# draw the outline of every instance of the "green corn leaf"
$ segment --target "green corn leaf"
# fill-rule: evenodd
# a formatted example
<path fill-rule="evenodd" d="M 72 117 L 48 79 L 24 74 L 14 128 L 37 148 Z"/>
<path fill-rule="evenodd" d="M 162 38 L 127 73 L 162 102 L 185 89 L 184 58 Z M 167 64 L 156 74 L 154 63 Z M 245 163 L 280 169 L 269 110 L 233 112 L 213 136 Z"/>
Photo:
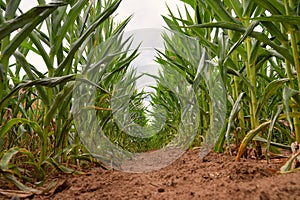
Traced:
<path fill-rule="evenodd" d="M 224 151 L 223 146 L 224 146 L 225 138 L 226 130 L 226 126 L 223 126 L 222 131 L 221 129 L 219 137 L 215 144 L 214 148 L 214 152 L 221 153 Z"/>
<path fill-rule="evenodd" d="M 290 125 L 291 132 L 295 131 L 294 130 L 292 121 L 291 116 L 289 104 L 290 100 L 290 98 L 294 95 L 298 94 L 298 91 L 290 88 L 286 86 L 285 86 L 283 90 L 283 102 L 285 107 L 285 111 L 287 119 Z"/>
<path fill-rule="evenodd" d="M 289 50 L 275 43 L 264 34 L 259 32 L 254 31 L 248 36 L 250 36 L 256 39 L 265 44 L 270 46 L 279 53 L 282 57 L 286 58 L 289 62 L 294 63 L 294 61 L 293 57 L 289 52 Z M 212 27 L 219 28 L 228 29 L 242 33 L 246 33 L 246 29 L 242 26 L 238 24 L 225 22 L 216 22 L 212 23 L 202 24 L 189 26 L 186 28 L 214 28 Z"/>
<path fill-rule="evenodd" d="M 88 28 L 73 44 L 67 56 L 63 61 L 58 67 L 55 72 L 55 76 L 63 75 L 62 74 L 63 71 L 67 65 L 71 65 L 72 59 L 73 59 L 75 54 L 80 47 L 87 38 L 90 37 L 91 33 L 93 33 L 97 27 L 110 17 L 112 13 L 116 10 L 121 2 L 121 0 L 116 0 L 98 16 L 96 21 L 88 27 Z"/>
<path fill-rule="evenodd" d="M 21 1 L 22 0 L 9 0 L 6 6 L 5 17 L 7 20 L 11 19 L 15 17 L 16 11 L 18 8 Z"/>
<path fill-rule="evenodd" d="M 18 124 L 20 123 L 30 125 L 31 128 L 43 139 L 42 130 L 38 123 L 33 121 L 28 120 L 23 118 L 14 118 L 9 121 L 1 128 L 0 133 L 0 139 L 4 137 L 5 134 L 9 132 L 9 131 L 13 126 Z"/>
<path fill-rule="evenodd" d="M 289 150 L 292 148 L 288 145 L 285 145 L 283 144 L 270 141 L 270 145 L 272 145 L 272 146 L 287 150 Z M 268 140 L 257 135 L 252 139 L 255 141 L 264 142 L 262 143 L 267 143 L 268 141 Z"/>
<path fill-rule="evenodd" d="M 229 51 L 227 55 L 228 56 L 240 45 L 245 41 L 245 39 L 253 33 L 255 27 L 259 24 L 258 21 L 253 21 L 246 30 L 244 34 L 242 36 L 232 47 Z"/>
<path fill-rule="evenodd" d="M 231 130 L 232 130 L 234 123 L 235 120 L 241 108 L 241 103 L 242 99 L 245 94 L 244 92 L 240 94 L 237 99 L 235 103 L 234 104 L 229 116 L 227 128 L 225 136 L 227 141 L 228 148 L 230 148 L 230 140 L 229 135 Z"/>
<path fill-rule="evenodd" d="M 213 10 L 215 15 L 219 17 L 219 21 L 222 21 L 234 23 L 239 23 L 239 21 L 232 17 L 230 13 L 226 11 L 225 7 L 223 5 L 222 1 L 218 0 L 206 0 L 205 3 L 209 5 Z"/>
<path fill-rule="evenodd" d="M 271 82 L 266 86 L 262 95 L 259 99 L 258 105 L 256 109 L 256 116 L 260 116 L 259 115 L 263 107 L 266 103 L 267 100 L 273 95 L 277 93 L 279 88 L 283 86 L 283 85 L 289 81 L 289 79 L 288 78 L 285 78 L 281 79 L 277 79 Z"/>
<path fill-rule="evenodd" d="M 22 88 L 25 88 L 35 86 L 39 86 L 54 87 L 60 84 L 64 84 L 68 82 L 76 80 L 76 78 L 79 76 L 72 74 L 69 75 L 61 77 L 47 78 L 46 78 L 30 81 L 24 82 L 26 83 L 22 83 L 13 88 L 11 92 L 4 97 L 0 102 L 0 108 L 2 108 L 9 99 L 17 92 Z M 89 81 L 84 79 L 78 78 L 78 80 L 83 81 Z"/>
<path fill-rule="evenodd" d="M 42 12 L 38 15 L 32 15 L 34 16 L 33 20 L 31 17 L 31 20 L 25 24 L 22 26 L 24 26 L 21 30 L 10 42 L 5 48 L 2 54 L 2 56 L 1 60 L 6 59 L 8 59 L 20 45 L 31 33 L 37 26 L 39 24 L 47 18 L 56 8 L 65 4 L 60 3 L 58 4 L 52 4 L 47 7 L 42 9 Z M 1 39 L 1 35 L 8 35 L 6 34 L 2 34 L 2 32 L 0 29 L 0 37 Z M 5 27 L 1 26 L 1 28 L 6 28 L 10 25 L 6 25 Z M 27 17 L 26 20 L 28 20 Z"/>
<path fill-rule="evenodd" d="M 268 32 L 282 43 L 287 43 L 288 41 L 288 39 L 286 35 L 280 31 L 278 31 L 279 29 L 280 28 L 273 23 L 274 22 L 266 21 L 262 21 L 258 20 L 268 31 Z"/>
<path fill-rule="evenodd" d="M 229 74 L 240 77 L 245 84 L 252 90 L 253 90 L 253 86 L 251 84 L 249 79 L 247 78 L 242 74 L 238 71 L 236 71 L 236 70 L 232 68 L 228 68 L 227 70 L 228 74 Z"/>
<path fill-rule="evenodd" d="M 33 194 L 40 194 L 43 193 L 39 190 L 29 187 L 25 185 L 19 181 L 18 181 L 16 177 L 9 173 L 4 173 L 4 175 L 3 173 L 4 177 L 12 183 L 18 188 L 23 191 L 31 192 Z"/>
<path fill-rule="evenodd" d="M 194 7 L 196 1 L 194 0 L 179 0 L 185 3 L 191 5 L 189 6 Z"/>
<path fill-rule="evenodd" d="M 33 20 L 37 19 L 37 16 L 40 16 L 44 18 L 43 15 L 47 10 L 51 10 L 54 8 L 61 6 L 66 5 L 65 3 L 52 3 L 54 4 L 50 4 L 42 6 L 38 6 L 31 9 L 22 15 L 18 17 L 5 22 L 0 25 L 0 39 L 2 39 L 13 32 L 14 31 L 20 28 L 23 28 L 24 26 L 29 24 L 33 22 Z M 42 21 L 43 21 L 43 19 L 39 19 Z"/>
<path fill-rule="evenodd" d="M 271 23 L 277 22 L 285 25 L 288 24 L 295 25 L 299 26 L 300 24 L 300 16 L 283 15 L 274 15 L 266 17 L 261 17 L 251 18 L 254 20 L 265 22 L 273 22 Z"/>
<path fill-rule="evenodd" d="M 39 37 L 35 31 L 34 31 L 29 35 L 31 36 L 29 36 L 31 40 L 37 49 L 38 50 L 38 54 L 43 58 L 44 63 L 45 63 L 48 70 L 49 71 L 53 70 L 53 66 L 50 59 L 49 55 L 46 51 L 45 47 L 42 44 L 41 39 L 40 41 Z"/>
<path fill-rule="evenodd" d="M 254 1 L 250 0 L 247 0 L 244 7 L 243 12 L 243 18 L 246 17 L 248 17 L 252 15 L 253 13 L 257 8 L 257 6 Z"/>
<path fill-rule="evenodd" d="M 273 0 L 254 0 L 252 1 L 256 3 L 256 4 L 260 6 L 271 13 L 271 14 L 276 15 L 284 15 L 285 13 L 285 8 L 282 2 L 283 1 Z"/>
<path fill-rule="evenodd" d="M 57 94 L 54 101 L 49 110 L 46 114 L 45 116 L 44 125 L 49 125 L 52 118 L 53 120 L 54 116 L 54 115 L 57 109 L 61 106 L 63 101 L 66 96 L 69 96 L 70 92 L 71 94 L 74 86 L 74 84 L 72 83 L 70 84 L 66 84 L 62 90 Z M 66 108 L 62 108 L 60 109 L 64 109 Z"/>
<path fill-rule="evenodd" d="M 265 154 L 267 161 L 268 159 L 268 153 L 270 149 L 272 135 L 275 124 L 279 117 L 281 112 L 282 112 L 283 108 L 283 105 L 279 105 L 281 106 L 278 106 L 278 109 L 276 113 L 272 119 L 271 123 L 269 127 L 267 142 L 266 150 Z"/>
<path fill-rule="evenodd" d="M 243 17 L 243 7 L 240 1 L 238 0 L 225 0 L 224 2 L 227 7 L 233 9 L 235 14 L 236 14 L 239 19 L 242 19 Z"/>
<path fill-rule="evenodd" d="M 53 47 L 51 47 L 51 50 L 50 55 L 52 56 L 56 55 L 58 51 L 62 44 L 63 39 L 64 39 L 67 32 L 72 25 L 73 27 L 74 22 L 78 17 L 81 13 L 80 12 L 84 6 L 88 3 L 86 0 L 79 0 L 73 5 L 69 12 L 63 25 L 56 34 L 56 36 L 54 39 Z M 61 20 L 59 18 L 57 22 L 53 22 L 59 24 Z"/>
<path fill-rule="evenodd" d="M 85 173 L 69 168 L 64 165 L 60 164 L 52 158 L 48 158 L 50 159 L 47 161 L 43 161 L 51 165 L 59 171 L 64 173 L 67 174 L 73 174 L 84 175 Z"/>
<path fill-rule="evenodd" d="M 183 7 L 185 8 L 185 12 L 187 20 L 187 22 L 188 22 L 192 23 L 193 21 L 193 20 L 186 5 Z"/>
<path fill-rule="evenodd" d="M 37 78 L 35 74 L 33 74 L 31 66 L 27 61 L 24 55 L 23 55 L 17 51 L 14 54 L 14 56 L 16 59 L 20 64 L 26 73 L 30 80 L 36 80 Z M 43 101 L 46 105 L 49 105 L 49 100 L 46 91 L 41 86 L 37 85 L 36 87 Z"/>
<path fill-rule="evenodd" d="M 12 157 L 18 153 L 19 153 L 20 148 L 16 147 L 10 149 L 6 152 L 5 152 L 0 161 L 0 167 L 1 171 L 5 172 L 8 171 L 9 171 L 9 167 L 8 167 L 10 160 L 11 162 Z"/>

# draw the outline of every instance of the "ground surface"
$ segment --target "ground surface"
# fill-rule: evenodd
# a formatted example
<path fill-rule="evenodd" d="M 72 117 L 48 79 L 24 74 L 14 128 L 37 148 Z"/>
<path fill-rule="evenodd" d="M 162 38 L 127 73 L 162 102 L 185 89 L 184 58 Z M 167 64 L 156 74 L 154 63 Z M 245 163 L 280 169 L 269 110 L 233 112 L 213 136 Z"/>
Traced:
<path fill-rule="evenodd" d="M 64 175 L 60 175 L 52 178 L 58 178 L 60 184 L 47 195 L 33 196 L 26 199 L 64 199 L 62 200 L 73 199 L 83 200 L 90 199 L 175 199 L 185 200 L 192 199 L 286 199 L 300 199 L 300 173 L 284 174 L 277 174 L 278 170 L 282 166 L 286 159 L 271 159 L 269 164 L 264 160 L 246 159 L 242 159 L 241 162 L 236 162 L 234 157 L 229 155 L 211 153 L 201 160 L 198 155 L 199 150 L 191 150 L 186 153 L 179 159 L 166 168 L 153 172 L 138 174 L 133 174 L 99 168 L 93 168 L 85 175 L 78 176 Z"/>

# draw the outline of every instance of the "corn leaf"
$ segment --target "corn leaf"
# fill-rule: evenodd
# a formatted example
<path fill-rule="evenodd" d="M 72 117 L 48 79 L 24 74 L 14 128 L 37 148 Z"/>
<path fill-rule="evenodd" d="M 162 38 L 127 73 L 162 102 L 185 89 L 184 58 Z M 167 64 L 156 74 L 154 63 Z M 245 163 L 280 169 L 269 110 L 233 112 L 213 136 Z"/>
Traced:
<path fill-rule="evenodd" d="M 232 47 L 229 51 L 227 55 L 228 56 L 240 45 L 244 42 L 247 37 L 251 35 L 251 34 L 254 30 L 254 28 L 258 25 L 258 21 L 253 21 L 246 30 L 245 32 L 242 36 Z"/>
<path fill-rule="evenodd" d="M 26 73 L 30 80 L 36 80 L 37 78 L 35 74 L 34 75 L 31 66 L 27 61 L 23 54 L 22 54 L 17 51 L 14 54 L 14 56 L 18 62 L 22 67 Z M 49 100 L 46 91 L 41 86 L 37 85 L 37 89 L 43 101 L 46 105 L 49 105 Z"/>
<path fill-rule="evenodd" d="M 42 130 L 38 123 L 33 121 L 27 120 L 29 119 L 19 118 L 14 118 L 9 121 L 1 128 L 0 133 L 0 139 L 4 137 L 5 133 L 6 135 L 14 125 L 18 125 L 20 123 L 30 125 L 31 128 L 43 139 Z"/>
<path fill-rule="evenodd" d="M 19 153 L 19 150 L 21 150 L 17 147 L 15 147 L 10 149 L 6 152 L 5 152 L 0 161 L 0 168 L 2 172 L 5 172 L 9 170 L 9 167 L 8 167 L 10 160 L 11 162 L 12 157 L 18 153 Z"/>
<path fill-rule="evenodd" d="M 282 57 L 286 58 L 289 62 L 294 63 L 294 61 L 293 56 L 289 53 L 288 49 L 285 48 L 275 43 L 264 34 L 259 32 L 254 31 L 248 36 L 250 36 L 265 44 L 270 46 L 279 53 Z M 211 23 L 201 24 L 189 26 L 186 27 L 193 29 L 194 28 L 214 28 L 212 27 L 219 28 L 228 29 L 242 33 L 246 33 L 246 29 L 241 25 L 233 23 L 223 22 L 215 22 Z"/>
<path fill-rule="evenodd" d="M 290 99 L 293 95 L 298 94 L 298 91 L 290 88 L 286 86 L 285 86 L 283 90 L 283 103 L 285 107 L 285 111 L 287 119 L 289 123 L 291 131 L 292 132 L 294 131 L 293 122 L 292 124 L 290 109 L 289 105 Z"/>
<path fill-rule="evenodd" d="M 93 33 L 95 29 L 107 19 L 109 18 L 112 13 L 116 10 L 121 2 L 121 0 L 116 0 L 106 9 L 98 16 L 96 21 L 88 27 L 88 28 L 73 44 L 67 56 L 63 61 L 58 67 L 55 72 L 55 76 L 62 75 L 62 73 L 65 67 L 72 62 L 72 58 L 73 59 L 75 54 L 80 47 L 87 38 Z"/>
<path fill-rule="evenodd" d="M 281 106 L 278 106 L 278 109 L 276 113 L 272 119 L 271 123 L 269 127 L 267 142 L 266 150 L 265 154 L 267 161 L 268 159 L 268 153 L 270 149 L 270 147 L 272 136 L 273 130 L 276 122 L 280 116 L 280 112 L 281 113 L 283 109 L 283 105 L 279 105 Z"/>
<path fill-rule="evenodd" d="M 0 27 L 0 39 L 2 39 L 13 32 L 14 31 L 20 28 L 22 28 L 26 25 L 30 23 L 38 16 L 44 13 L 46 9 L 47 10 L 52 9 L 56 7 L 65 5 L 65 3 L 54 3 L 56 4 L 51 4 L 42 6 L 38 6 L 31 9 L 25 13 L 18 17 L 7 21 L 1 24 Z M 13 2 L 15 1 L 11 1 L 9 2 Z"/>
<path fill-rule="evenodd" d="M 268 11 L 273 15 L 279 15 L 277 14 L 284 15 L 285 13 L 285 8 L 282 2 L 283 1 L 273 0 L 253 0 L 254 3 L 255 1 L 255 3 L 263 8 Z"/>
<path fill-rule="evenodd" d="M 31 192 L 33 194 L 40 194 L 43 193 L 39 190 L 29 187 L 25 185 L 19 181 L 18 181 L 16 177 L 9 173 L 4 173 L 4 175 L 3 173 L 4 177 L 12 183 L 19 189 L 23 191 Z"/>
<path fill-rule="evenodd" d="M 300 26 L 300 16 L 281 15 L 274 15 L 266 17 L 261 17 L 251 18 L 254 20 L 265 22 L 273 22 L 271 23 L 278 22 L 284 24 L 290 24 Z"/>
<path fill-rule="evenodd" d="M 11 1 L 6 1 L 8 2 L 6 7 L 5 16 L 6 19 L 11 19 L 15 16 L 16 12 L 16 11 L 18 8 L 21 1 L 22 0 L 13 0 L 15 1 L 9 0 Z"/>
<path fill-rule="evenodd" d="M 252 140 L 260 131 L 268 126 L 272 122 L 269 120 L 261 124 L 257 127 L 256 128 L 249 131 L 246 135 L 242 141 L 237 154 L 236 159 L 238 161 L 240 161 L 241 156 L 242 156 L 246 149 L 246 148 L 248 145 Z"/>
<path fill-rule="evenodd" d="M 241 103 L 242 99 L 245 94 L 244 92 L 240 94 L 237 99 L 235 103 L 234 104 L 229 116 L 227 128 L 226 133 L 226 137 L 228 148 L 230 148 L 230 140 L 229 136 L 230 132 L 232 129 L 234 124 L 234 120 L 235 120 L 241 108 Z"/>
<path fill-rule="evenodd" d="M 300 154 L 300 152 L 295 153 L 297 154 L 292 155 L 284 165 L 280 168 L 280 172 L 283 173 L 288 173 L 292 171 L 294 169 L 290 169 L 292 168 L 292 165 L 294 161 Z"/>
<path fill-rule="evenodd" d="M 6 59 L 9 58 L 25 39 L 30 35 L 34 28 L 43 21 L 52 13 L 56 10 L 56 8 L 66 4 L 60 3 L 54 3 L 46 7 L 43 7 L 38 15 L 34 15 L 37 13 L 30 13 L 33 15 L 29 16 L 27 16 L 24 20 L 23 17 L 21 22 L 27 21 L 26 22 L 26 23 L 22 25 L 24 26 L 21 30 L 12 40 L 5 48 L 2 54 L 2 59 Z M 1 39 L 5 36 L 11 32 L 8 32 L 7 34 L 7 30 L 5 30 L 7 28 L 10 26 L 10 22 L 9 24 L 5 24 L 5 26 L 1 26 L 1 27 L 0 32 L 0 37 Z M 11 29 L 8 30 L 12 31 Z M 31 17 L 30 18 L 30 19 L 27 18 Z M 1 30 L 1 29 L 5 29 L 3 30 Z"/>
<path fill-rule="evenodd" d="M 239 21 L 232 17 L 230 13 L 226 11 L 225 7 L 223 5 L 222 1 L 218 0 L 206 0 L 205 3 L 207 3 L 213 10 L 216 15 L 219 19 L 220 20 L 227 22 L 235 23 L 239 23 Z M 204 0 L 200 0 L 202 1 Z"/>
<path fill-rule="evenodd" d="M 284 78 L 282 79 L 278 79 L 274 80 L 266 86 L 264 91 L 260 98 L 259 99 L 258 105 L 256 109 L 256 116 L 258 116 L 262 109 L 266 101 L 273 95 L 277 93 L 279 88 L 283 86 L 283 85 L 289 81 L 289 79 L 288 78 Z"/>
<path fill-rule="evenodd" d="M 56 34 L 56 36 L 54 39 L 53 47 L 51 47 L 51 50 L 50 55 L 52 56 L 56 55 L 58 51 L 61 46 L 62 42 L 65 37 L 66 34 L 69 29 L 73 24 L 77 17 L 81 14 L 80 12 L 82 9 L 87 3 L 87 1 L 85 0 L 79 0 L 74 4 L 68 13 L 68 14 L 66 17 L 66 19 L 63 25 Z M 58 21 L 58 25 L 60 22 L 61 21 Z M 58 20 L 60 20 L 59 18 Z"/>

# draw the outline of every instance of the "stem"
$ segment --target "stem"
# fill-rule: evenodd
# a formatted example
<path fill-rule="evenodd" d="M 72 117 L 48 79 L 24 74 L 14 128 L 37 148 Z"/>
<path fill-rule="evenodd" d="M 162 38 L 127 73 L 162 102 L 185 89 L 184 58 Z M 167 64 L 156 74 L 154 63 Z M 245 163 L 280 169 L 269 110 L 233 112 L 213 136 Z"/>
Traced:
<path fill-rule="evenodd" d="M 245 135 L 245 123 L 244 112 L 242 102 L 241 103 L 240 108 L 241 106 L 240 112 L 239 110 L 238 115 L 239 125 L 241 129 L 241 135 L 235 139 L 239 142 L 239 139 L 244 137 Z M 239 82 L 239 78 L 236 76 L 233 77 L 234 81 L 232 88 L 233 92 L 233 96 L 234 100 L 238 100 L 237 99 L 240 93 L 239 87 L 240 89 Z M 234 51 L 231 56 L 232 60 L 235 64 L 237 67 L 236 71 L 237 70 L 238 70 L 239 63 L 238 58 L 238 53 L 235 51 Z M 231 40 L 233 39 L 233 31 L 229 30 L 228 33 Z"/>
<path fill-rule="evenodd" d="M 257 102 L 257 94 L 256 83 L 257 85 L 256 78 L 257 80 L 256 73 L 256 69 L 255 64 L 250 62 L 251 53 L 252 43 L 250 38 L 247 38 L 244 43 L 245 45 L 247 56 L 247 60 L 245 64 L 246 66 L 247 75 L 249 79 L 252 89 L 250 89 L 250 101 L 249 105 L 250 109 L 250 113 L 251 129 L 253 130 L 257 128 L 259 124 L 258 117 L 256 114 Z M 258 157 L 262 155 L 261 145 L 260 142 L 256 141 L 254 142 Z M 251 16 L 244 16 L 246 20 L 242 20 L 245 27 L 249 27 L 251 21 L 246 19 L 250 19 Z M 249 1 L 243 1 L 243 8 L 246 9 L 247 7 L 247 2 Z"/>
<path fill-rule="evenodd" d="M 299 52 L 297 42 L 296 29 L 291 26 L 287 26 L 288 28 L 288 32 L 290 36 L 292 52 L 294 60 L 294 66 L 296 71 L 297 77 L 297 81 L 298 91 L 300 88 L 300 69 Z M 293 121 L 295 130 L 296 140 L 299 144 L 300 142 L 300 119 L 296 117 L 292 119 L 294 120 Z M 292 2 L 290 1 L 284 0 L 285 9 L 286 11 L 286 15 L 289 16 L 290 14 L 290 2 L 292 5 Z M 297 112 L 298 110 L 293 109 L 293 113 L 295 111 Z"/>
<path fill-rule="evenodd" d="M 6 36 L 1 42 L 1 52 L 0 59 L 0 99 L 1 101 L 4 95 L 5 95 L 5 91 L 7 91 L 8 85 L 9 84 L 8 81 L 7 73 L 9 64 L 9 58 L 5 57 L 3 57 L 2 53 L 8 44 L 9 44 L 10 40 L 10 36 Z M 1 110 L 2 110 L 2 106 L 0 109 Z"/>
<path fill-rule="evenodd" d="M 300 83 L 300 64 L 298 56 L 299 56 L 299 52 L 298 50 L 296 38 L 295 34 L 295 30 L 293 30 L 291 34 L 291 42 L 293 55 L 294 59 L 295 67 L 297 75 L 297 79 L 298 89 L 299 91 Z M 296 137 L 296 140 L 299 144 L 300 142 L 300 119 L 298 118 L 294 118 L 295 133 Z"/>
<path fill-rule="evenodd" d="M 256 71 L 255 66 L 251 65 L 249 61 L 249 59 L 246 63 L 246 68 L 248 76 L 250 82 L 253 87 L 254 88 L 250 89 L 250 96 L 251 100 L 250 105 L 250 113 L 251 129 L 255 129 L 258 125 L 256 114 L 257 101 L 256 96 L 257 91 L 256 90 Z M 250 58 L 251 47 L 251 43 L 250 39 L 246 39 L 246 44 L 245 42 L 248 58 Z"/>
<path fill-rule="evenodd" d="M 237 142 L 239 142 L 238 140 L 242 139 L 245 135 L 245 123 L 244 112 L 242 103 L 242 101 L 240 106 L 241 108 L 238 114 L 239 125 L 241 129 L 241 135 L 237 138 Z M 236 101 L 240 93 L 239 88 L 239 78 L 236 76 L 234 76 L 234 93 L 233 91 L 234 97 L 233 97 Z M 237 57 L 236 52 L 233 52 L 232 55 L 232 59 L 234 63 L 238 66 L 238 61 Z"/>

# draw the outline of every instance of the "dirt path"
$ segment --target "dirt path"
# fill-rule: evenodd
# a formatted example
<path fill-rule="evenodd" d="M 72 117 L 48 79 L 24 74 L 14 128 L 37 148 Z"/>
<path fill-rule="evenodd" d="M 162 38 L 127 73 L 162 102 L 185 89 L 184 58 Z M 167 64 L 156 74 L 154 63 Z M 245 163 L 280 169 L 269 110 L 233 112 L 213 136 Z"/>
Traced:
<path fill-rule="evenodd" d="M 236 162 L 233 156 L 211 153 L 202 160 L 198 156 L 198 150 L 193 150 L 186 153 L 179 159 L 169 166 L 161 170 L 148 173 L 134 174 L 97 168 L 93 168 L 87 175 L 77 176 L 68 176 L 62 175 L 58 177 L 62 184 L 50 195 L 46 196 L 34 196 L 33 199 L 65 199 L 63 200 L 72 199 L 78 200 L 95 199 L 172 199 L 255 199 L 300 199 L 300 173 L 287 174 L 281 175 L 277 173 L 285 159 L 272 159 L 268 165 L 265 160 L 244 159 L 240 162 Z"/>

